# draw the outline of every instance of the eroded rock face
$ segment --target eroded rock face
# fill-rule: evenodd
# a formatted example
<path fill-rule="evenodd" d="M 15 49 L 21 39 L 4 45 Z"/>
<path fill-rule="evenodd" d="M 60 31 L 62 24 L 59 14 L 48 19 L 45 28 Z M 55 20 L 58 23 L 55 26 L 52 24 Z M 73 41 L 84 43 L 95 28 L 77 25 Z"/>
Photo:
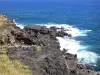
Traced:
<path fill-rule="evenodd" d="M 9 19 L 8 17 L 4 15 L 0 15 L 0 28 L 3 28 L 1 29 L 0 29 L 2 32 L 3 29 L 7 29 L 8 31 L 15 30 L 19 30 L 20 28 L 15 25 L 14 21 Z"/>
<path fill-rule="evenodd" d="M 3 15 L 0 15 L 0 45 L 2 45 L 6 43 L 6 44 L 10 43 L 14 41 L 14 37 L 11 35 L 11 31 L 14 30 L 17 32 L 18 31 L 20 31 L 20 28 L 15 25 L 12 19 L 11 21 L 7 16 Z"/>
<path fill-rule="evenodd" d="M 12 35 L 16 38 L 14 39 L 21 43 L 21 46 L 17 47 L 14 46 L 8 49 L 8 55 L 10 59 L 17 59 L 19 60 L 26 65 L 28 65 L 30 68 L 31 71 L 32 69 L 33 75 L 38 75 L 36 74 L 41 75 L 68 75 L 69 73 L 68 66 L 66 64 L 65 57 L 64 59 L 63 54 L 60 50 L 60 47 L 58 42 L 57 41 L 56 37 L 58 32 L 53 31 L 51 31 L 55 33 L 52 35 L 50 30 L 47 28 L 43 26 L 26 26 L 22 31 L 16 32 L 12 31 L 12 33 L 11 31 Z M 25 42 L 22 45 L 21 41 Z M 38 47 L 39 45 L 39 49 Z"/>
<path fill-rule="evenodd" d="M 52 40 L 56 40 L 56 37 L 60 37 L 69 36 L 68 34 L 63 31 L 58 31 L 60 32 L 53 30 L 52 30 L 48 28 L 44 27 L 46 26 L 40 26 L 34 25 L 32 26 L 25 26 L 23 30 L 17 32 L 13 30 L 12 32 L 11 30 L 11 33 L 15 38 L 16 41 L 20 41 L 18 42 L 21 43 L 21 40 L 24 44 L 31 45 L 41 45 L 45 46 L 49 44 L 47 42 L 52 39 Z"/>
<path fill-rule="evenodd" d="M 31 26 L 25 26 L 24 29 L 21 29 L 16 26 L 12 20 L 8 19 L 9 18 L 3 15 L 1 16 L 0 14 L 0 18 L 2 27 L 0 27 L 0 45 L 2 45 L 6 43 L 8 46 L 8 50 L 7 54 L 8 54 L 10 60 L 14 60 L 16 59 L 23 63 L 23 64 L 27 65 L 32 72 L 33 75 L 99 75 L 100 73 L 100 72 L 97 72 L 93 71 L 93 69 L 87 65 L 79 64 L 77 62 L 77 55 L 70 54 L 65 52 L 66 51 L 60 51 L 60 47 L 59 42 L 58 43 L 56 37 L 62 37 L 66 36 L 71 37 L 71 35 L 64 32 L 63 28 L 59 28 L 62 30 L 61 31 L 57 31 L 58 28 L 55 27 L 47 28 L 44 26 L 39 26 L 35 25 Z M 5 31 L 3 30 L 6 29 Z"/>
<path fill-rule="evenodd" d="M 38 75 L 68 75 L 68 71 L 67 67 L 65 63 L 65 60 L 63 59 L 62 52 L 60 52 L 60 50 L 49 48 L 51 47 L 41 47 L 41 50 L 39 51 L 38 52 L 34 46 L 33 47 L 29 46 L 31 47 L 25 47 L 27 48 L 23 47 L 11 48 L 9 48 L 8 54 L 10 58 L 11 59 L 15 59 L 15 58 L 19 60 L 26 65 L 30 66 L 30 70 L 32 70 L 33 74 L 33 75 L 37 75 L 38 72 Z M 34 74 L 35 73 L 37 74 Z"/>
<path fill-rule="evenodd" d="M 12 34 L 19 43 L 21 43 L 21 45 L 17 47 L 14 46 L 8 49 L 8 55 L 10 59 L 15 59 L 19 60 L 26 65 L 27 65 L 31 68 L 30 69 L 33 73 L 33 75 L 93 75 L 94 73 L 90 67 L 85 65 L 77 64 L 77 55 L 70 54 L 63 51 L 61 53 L 59 43 L 57 41 L 56 37 L 62 37 L 66 35 L 67 36 L 69 35 L 65 33 L 61 31 L 61 32 L 56 31 L 56 29 L 52 30 L 41 26 L 37 26 L 33 25 L 35 26 L 30 27 L 32 26 L 27 26 L 22 30 L 18 32 L 16 32 L 12 31 Z"/>
<path fill-rule="evenodd" d="M 88 69 L 93 70 L 91 67 L 85 64 L 77 64 L 77 68 L 80 69 Z"/>

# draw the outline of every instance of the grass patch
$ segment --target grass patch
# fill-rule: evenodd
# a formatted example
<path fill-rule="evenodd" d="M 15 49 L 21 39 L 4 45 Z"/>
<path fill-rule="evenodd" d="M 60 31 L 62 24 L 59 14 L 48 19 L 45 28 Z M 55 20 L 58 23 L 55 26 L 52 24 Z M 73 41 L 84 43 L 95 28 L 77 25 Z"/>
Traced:
<path fill-rule="evenodd" d="M 9 60 L 9 59 L 7 55 L 7 48 L 4 46 L 3 46 L 1 51 L 4 53 L 0 54 L 0 75 L 31 75 L 31 73 L 28 69 L 28 67 L 24 65 L 17 60 L 12 60 L 14 61 Z"/>
<path fill-rule="evenodd" d="M 40 46 L 36 46 L 36 51 L 39 52 L 41 51 L 41 47 Z"/>

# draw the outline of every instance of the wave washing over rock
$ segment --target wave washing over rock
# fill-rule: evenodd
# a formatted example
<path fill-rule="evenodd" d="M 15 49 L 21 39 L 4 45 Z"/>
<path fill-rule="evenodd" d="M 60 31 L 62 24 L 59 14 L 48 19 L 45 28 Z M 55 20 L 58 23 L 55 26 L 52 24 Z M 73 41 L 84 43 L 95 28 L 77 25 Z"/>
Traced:
<path fill-rule="evenodd" d="M 95 52 L 88 51 L 88 45 L 87 47 L 80 44 L 82 42 L 74 39 L 76 38 L 73 37 L 86 36 L 88 36 L 87 33 L 93 31 L 91 30 L 81 30 L 79 29 L 74 27 L 74 26 L 66 24 L 61 24 L 49 23 L 47 24 L 37 24 L 35 25 L 46 26 L 47 28 L 54 27 L 58 28 L 57 31 L 61 31 L 60 27 L 61 28 L 64 28 L 64 32 L 72 35 L 72 37 L 70 38 L 66 36 L 64 37 L 56 37 L 58 40 L 60 44 L 60 49 L 62 52 L 64 48 L 65 49 L 67 50 L 67 53 L 76 54 L 77 54 L 78 58 L 78 62 L 82 64 L 88 64 L 89 65 L 96 66 L 97 61 L 100 57 L 98 54 L 94 53 Z M 22 30 L 24 28 L 23 24 L 20 24 L 15 22 L 15 24 L 21 28 Z"/>
<path fill-rule="evenodd" d="M 20 24 L 15 21 L 16 20 L 13 20 L 16 25 L 22 29 L 24 28 L 23 24 Z"/>
<path fill-rule="evenodd" d="M 4 36 L 2 35 L 0 39 L 0 46 L 7 45 L 7 54 L 10 60 L 12 61 L 16 59 L 17 60 L 18 60 L 25 65 L 29 66 L 29 70 L 31 70 L 32 74 L 33 75 L 99 75 L 100 73 L 95 71 L 89 66 L 84 63 L 85 64 L 79 64 L 77 58 L 77 56 L 80 57 L 80 61 L 84 61 L 83 60 L 87 62 L 87 60 L 88 62 L 90 57 L 87 56 L 86 58 L 88 58 L 86 61 L 86 59 L 82 57 L 85 52 L 86 56 L 87 54 L 93 56 L 93 55 L 98 57 L 98 55 L 94 53 L 88 51 L 84 52 L 85 47 L 80 44 L 80 41 L 75 40 L 74 38 L 78 36 L 86 36 L 86 33 L 91 30 L 80 30 L 71 26 L 65 24 L 61 25 L 57 24 L 42 24 L 27 26 L 23 27 L 23 29 L 21 29 L 15 25 L 13 21 L 9 21 L 9 19 L 6 20 L 8 21 L 3 21 L 5 22 L 1 24 L 4 24 L 0 29 L 2 33 L 0 33 L 0 35 L 3 34 L 4 34 Z M 3 32 L 2 28 L 8 30 L 6 34 Z M 82 52 L 81 50 L 82 48 Z M 94 59 L 93 57 L 92 59 Z M 9 23 L 10 22 L 12 23 Z M 78 55 L 79 54 L 81 55 Z"/>
<path fill-rule="evenodd" d="M 57 28 L 58 28 L 57 31 L 61 31 L 61 27 L 65 28 L 64 29 L 64 32 L 72 35 L 72 37 L 70 38 L 66 36 L 64 37 L 56 37 L 58 40 L 60 44 L 60 49 L 62 52 L 64 48 L 65 49 L 68 51 L 65 53 L 76 54 L 77 54 L 79 62 L 79 63 L 83 64 L 87 64 L 97 66 L 95 65 L 99 57 L 99 55 L 93 52 L 89 51 L 87 51 L 87 47 L 81 45 L 80 42 L 82 41 L 78 41 L 74 39 L 74 37 L 83 36 L 88 36 L 87 33 L 93 31 L 91 30 L 81 30 L 77 28 L 74 28 L 73 26 L 65 24 L 36 24 L 42 26 L 46 26 L 48 28 L 53 27 L 53 26 Z"/>
<path fill-rule="evenodd" d="M 75 37 L 84 36 L 88 36 L 87 33 L 93 31 L 91 30 L 81 30 L 77 28 L 74 27 L 74 26 L 66 24 L 52 24 L 48 23 L 50 24 L 38 24 L 36 25 L 47 26 L 45 27 L 49 28 L 53 26 L 57 27 L 58 29 L 59 27 L 58 31 L 61 31 L 60 28 L 63 27 L 65 33 L 71 34 L 73 36 L 71 38 L 64 36 L 66 37 L 57 37 L 57 38 L 59 42 L 61 47 L 60 50 L 63 51 L 61 50 L 66 49 L 68 53 L 75 54 L 77 54 L 79 62 L 79 63 L 92 65 L 95 66 L 96 66 L 96 63 L 99 57 L 99 55 L 93 52 L 89 51 L 88 50 L 88 45 L 87 47 L 82 45 L 81 46 L 81 41 L 75 40 L 74 36 Z"/>

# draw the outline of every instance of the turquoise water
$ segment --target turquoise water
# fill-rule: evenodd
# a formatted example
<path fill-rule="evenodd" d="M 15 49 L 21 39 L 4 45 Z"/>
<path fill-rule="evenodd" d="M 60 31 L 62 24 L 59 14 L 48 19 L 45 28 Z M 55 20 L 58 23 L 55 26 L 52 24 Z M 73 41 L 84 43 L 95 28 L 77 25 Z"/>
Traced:
<path fill-rule="evenodd" d="M 15 19 L 16 22 L 22 25 L 39 24 L 46 24 L 50 23 L 63 24 L 73 25 L 75 27 L 82 30 L 91 30 L 91 32 L 89 32 L 88 31 L 87 36 L 80 36 L 73 39 L 75 39 L 81 41 L 81 45 L 85 46 L 88 48 L 85 50 L 98 54 L 99 57 L 100 53 L 100 1 L 96 0 L 91 0 L 83 1 L 81 0 L 80 2 L 77 0 L 72 2 L 72 0 L 70 1 L 61 1 L 59 0 L 58 2 L 54 1 L 39 1 L 40 0 L 36 1 L 4 1 L 0 1 L 0 14 L 4 14 L 8 16 L 12 19 Z M 96 70 L 100 70 L 100 60 L 98 59 L 99 60 L 95 62 L 95 66 L 93 66 Z M 89 64 L 88 62 L 87 64 Z"/>

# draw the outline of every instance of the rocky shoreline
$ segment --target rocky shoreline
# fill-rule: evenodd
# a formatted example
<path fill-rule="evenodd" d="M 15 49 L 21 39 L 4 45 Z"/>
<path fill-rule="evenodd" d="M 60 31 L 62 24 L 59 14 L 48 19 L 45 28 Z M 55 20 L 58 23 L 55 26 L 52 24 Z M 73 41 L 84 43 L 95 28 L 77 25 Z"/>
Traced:
<path fill-rule="evenodd" d="M 47 28 L 44 26 L 40 26 L 36 25 L 26 26 L 22 29 L 16 26 L 16 24 L 6 16 L 2 15 L 0 15 L 0 46 L 7 45 L 7 54 L 10 60 L 14 60 L 16 59 L 18 60 L 25 65 L 29 66 L 29 68 L 32 72 L 32 75 L 100 75 L 100 72 L 98 72 L 94 71 L 91 67 L 87 65 L 79 64 L 78 63 L 77 55 L 67 53 L 66 50 L 61 51 L 60 48 L 60 46 L 58 40 L 57 41 L 56 37 L 62 37 L 66 36 L 68 37 L 72 37 L 71 34 L 68 34 L 64 32 L 63 28 L 59 28 L 62 30 L 58 32 L 56 27 Z"/>

